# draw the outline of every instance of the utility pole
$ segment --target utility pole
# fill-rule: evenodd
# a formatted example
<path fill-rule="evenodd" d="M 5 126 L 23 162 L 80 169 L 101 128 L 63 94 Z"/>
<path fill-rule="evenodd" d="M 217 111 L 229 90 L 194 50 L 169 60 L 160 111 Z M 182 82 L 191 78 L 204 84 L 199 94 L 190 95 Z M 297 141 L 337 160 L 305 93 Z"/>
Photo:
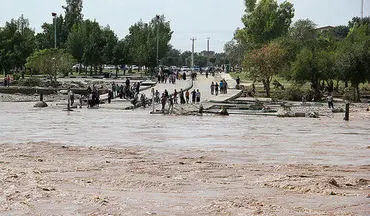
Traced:
<path fill-rule="evenodd" d="M 210 50 L 209 49 L 210 43 L 209 45 L 210 41 L 210 37 L 208 37 L 207 40 L 207 51 L 208 55 Z"/>
<path fill-rule="evenodd" d="M 192 40 L 192 48 L 191 63 L 191 68 L 193 71 L 194 65 L 194 47 L 196 46 L 194 46 L 196 38 L 192 38 L 189 40 Z"/>
<path fill-rule="evenodd" d="M 57 17 L 56 17 L 57 15 L 58 14 L 53 12 L 52 15 L 54 19 L 54 47 L 56 50 L 57 46 L 57 38 L 56 33 L 57 29 L 56 31 L 57 27 Z"/>
<path fill-rule="evenodd" d="M 156 15 L 156 19 L 157 23 L 156 21 L 157 28 L 156 43 L 157 43 L 156 46 L 156 59 L 157 67 L 159 67 L 159 24 L 160 16 L 158 15 Z"/>
<path fill-rule="evenodd" d="M 210 53 L 208 52 L 210 52 L 209 48 L 210 44 L 210 37 L 207 37 L 207 68 L 209 65 L 209 61 Z"/>
<path fill-rule="evenodd" d="M 364 1 L 366 0 L 361 0 L 361 17 L 363 20 L 364 14 L 364 6 L 365 2 Z"/>

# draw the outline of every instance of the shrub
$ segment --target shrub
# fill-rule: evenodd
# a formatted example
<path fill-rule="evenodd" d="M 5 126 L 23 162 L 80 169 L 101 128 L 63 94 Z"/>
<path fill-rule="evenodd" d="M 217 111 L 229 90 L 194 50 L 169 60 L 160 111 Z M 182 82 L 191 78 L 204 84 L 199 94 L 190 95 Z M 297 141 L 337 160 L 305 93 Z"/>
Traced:
<path fill-rule="evenodd" d="M 13 73 L 13 80 L 17 80 L 16 81 L 20 79 L 21 75 L 19 73 L 15 73 L 14 75 Z"/>
<path fill-rule="evenodd" d="M 20 80 L 19 79 L 19 84 L 17 85 L 24 86 L 32 87 L 37 86 L 42 86 L 42 82 L 39 78 L 33 77 L 29 77 L 31 78 Z"/>
<path fill-rule="evenodd" d="M 298 86 L 294 85 L 292 86 L 285 89 L 286 90 L 277 89 L 273 92 L 272 93 L 272 99 L 275 100 L 282 100 L 297 101 L 301 101 L 303 97 L 304 97 L 306 101 L 311 101 L 312 99 L 312 92 L 309 90 L 305 90 Z"/>

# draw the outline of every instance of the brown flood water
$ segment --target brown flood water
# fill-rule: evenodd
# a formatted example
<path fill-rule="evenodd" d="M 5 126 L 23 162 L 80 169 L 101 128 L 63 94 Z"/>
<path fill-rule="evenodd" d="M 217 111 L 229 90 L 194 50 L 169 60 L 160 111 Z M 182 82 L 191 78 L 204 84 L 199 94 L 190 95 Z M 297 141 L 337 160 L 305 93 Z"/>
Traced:
<path fill-rule="evenodd" d="M 370 164 L 369 152 L 370 140 L 370 133 L 369 114 L 350 122 L 344 122 L 341 114 L 333 118 L 323 117 L 319 119 L 301 118 L 286 118 L 251 116 L 240 116 L 236 115 L 227 117 L 215 116 L 175 116 L 149 115 L 150 109 L 129 111 L 102 109 L 81 109 L 71 112 L 62 111 L 63 107 L 53 106 L 43 109 L 32 108 L 33 103 L 0 103 L 0 125 L 1 137 L 0 144 L 11 143 L 46 142 L 76 146 L 93 146 L 97 147 L 112 146 L 149 148 L 155 151 L 192 150 L 190 149 L 223 151 L 225 156 L 223 160 L 236 163 L 266 163 L 297 164 L 365 165 Z"/>

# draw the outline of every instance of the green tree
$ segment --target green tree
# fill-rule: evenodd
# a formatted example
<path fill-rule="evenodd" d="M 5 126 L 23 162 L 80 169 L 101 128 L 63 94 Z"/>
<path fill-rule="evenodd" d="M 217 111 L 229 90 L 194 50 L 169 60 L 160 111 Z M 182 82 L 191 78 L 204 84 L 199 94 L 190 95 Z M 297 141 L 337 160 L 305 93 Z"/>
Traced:
<path fill-rule="evenodd" d="M 338 54 L 337 67 L 339 71 L 339 76 L 344 82 L 350 81 L 352 90 L 353 90 L 354 94 L 353 100 L 357 102 L 360 98 L 359 84 L 370 80 L 370 31 L 369 24 L 358 24 L 353 27 L 345 40 L 340 43 L 337 50 Z"/>
<path fill-rule="evenodd" d="M 102 31 L 102 35 L 104 42 L 104 46 L 102 51 L 103 53 L 103 62 L 106 64 L 114 64 L 114 48 L 116 47 L 118 40 L 117 36 L 115 34 L 110 28 L 108 25 L 107 27 L 103 28 Z"/>
<path fill-rule="evenodd" d="M 232 66 L 241 66 L 244 59 L 245 49 L 242 44 L 237 41 L 238 40 L 233 39 L 225 44 L 224 49 L 225 54 L 231 65 Z"/>
<path fill-rule="evenodd" d="M 69 35 L 66 44 L 67 51 L 72 54 L 72 56 L 76 59 L 79 64 L 81 64 L 83 60 L 84 50 L 86 44 L 86 40 L 87 36 L 86 33 L 82 27 L 84 25 L 75 25 L 71 33 Z M 79 68 L 80 70 L 81 73 L 81 68 Z"/>
<path fill-rule="evenodd" d="M 245 0 L 246 10 L 246 14 L 243 16 L 242 21 L 244 25 L 244 28 L 237 30 L 236 38 L 241 41 L 246 48 L 253 47 L 259 48 L 271 41 L 279 37 L 286 35 L 288 31 L 291 21 L 294 16 L 294 9 L 292 4 L 286 1 L 280 4 L 278 4 L 276 0 L 262 0 L 258 2 L 258 4 L 256 0 Z"/>
<path fill-rule="evenodd" d="M 317 25 L 312 21 L 308 19 L 303 19 L 296 21 L 293 25 L 289 30 L 289 37 L 294 40 L 305 41 L 311 40 L 315 38 L 316 36 L 316 29 Z"/>
<path fill-rule="evenodd" d="M 73 26 L 76 25 L 80 24 L 83 20 L 83 16 L 82 12 L 83 6 L 83 1 L 81 0 L 66 0 L 66 6 L 62 6 L 65 11 L 65 23 L 64 27 L 65 35 L 68 36 L 68 35 L 72 30 Z"/>
<path fill-rule="evenodd" d="M 61 49 L 56 49 L 46 49 L 34 52 L 31 56 L 27 58 L 26 68 L 30 68 L 35 69 L 48 76 L 51 82 L 55 85 L 57 84 L 57 75 L 68 75 L 74 62 L 73 57 L 68 53 Z"/>
<path fill-rule="evenodd" d="M 126 36 L 126 41 L 130 48 L 131 58 L 134 62 L 131 62 L 140 66 L 146 66 L 152 69 L 157 65 L 156 55 L 157 51 L 156 49 L 157 45 L 157 29 L 158 31 L 159 48 L 158 57 L 160 59 L 162 59 L 170 48 L 169 42 L 172 36 L 172 32 L 170 27 L 170 23 L 165 21 L 164 15 L 153 18 L 150 23 L 144 23 L 140 21 L 129 28 L 129 35 Z"/>
<path fill-rule="evenodd" d="M 22 16 L 17 19 L 18 20 L 13 19 L 9 22 L 6 22 L 4 29 L 0 29 L 0 64 L 3 70 L 8 71 L 12 69 L 19 71 L 19 69 L 23 70 L 26 59 L 32 53 L 35 46 L 35 39 L 34 32 L 29 26 L 29 21 Z"/>
<path fill-rule="evenodd" d="M 279 74 L 286 65 L 285 57 L 286 51 L 277 43 L 271 42 L 273 43 L 266 44 L 263 48 L 253 50 L 248 56 L 246 62 L 246 66 L 248 73 L 249 77 L 253 80 L 260 81 L 263 83 L 266 93 L 267 97 L 270 97 L 270 84 L 272 79 L 275 75 Z"/>
<path fill-rule="evenodd" d="M 54 40 L 55 28 L 54 19 L 52 23 L 45 23 L 41 26 L 42 30 L 42 32 L 37 34 L 36 36 L 37 42 L 36 41 L 38 50 L 39 49 L 43 49 L 54 48 Z M 67 34 L 66 36 L 64 29 L 65 29 L 64 24 L 64 19 L 63 15 L 60 15 L 56 17 L 56 27 L 57 47 L 60 48 L 65 46 L 65 42 L 68 36 Z"/>
<path fill-rule="evenodd" d="M 186 51 L 182 53 L 181 52 L 182 65 L 180 66 L 186 66 L 190 67 L 191 65 L 191 57 L 192 53 L 190 51 Z"/>
<path fill-rule="evenodd" d="M 113 61 L 115 65 L 123 65 L 128 63 L 131 62 L 129 52 L 129 48 L 125 40 L 121 39 L 123 40 L 119 40 L 114 48 L 113 53 Z"/>
<path fill-rule="evenodd" d="M 311 88 L 314 93 L 314 100 L 319 101 L 322 95 L 320 81 L 327 80 L 335 78 L 334 73 L 333 75 L 335 60 L 334 55 L 333 48 L 331 43 L 325 40 L 321 39 L 313 40 L 310 43 L 310 44 L 303 48 L 298 54 L 295 60 L 292 64 L 292 76 L 293 80 L 297 82 L 302 84 L 308 81 L 311 83 Z"/>
<path fill-rule="evenodd" d="M 97 68 L 103 64 L 103 49 L 101 49 L 105 47 L 105 42 L 102 31 L 98 23 L 94 21 L 86 20 L 84 23 L 86 29 L 86 33 L 87 37 L 85 42 L 86 42 L 84 49 L 83 60 L 84 65 L 89 65 L 90 67 L 90 73 L 92 70 L 91 71 L 92 66 L 97 74 Z"/>
<path fill-rule="evenodd" d="M 181 53 L 179 50 L 172 48 L 167 52 L 165 57 L 161 59 L 161 63 L 162 65 L 173 66 L 181 67 L 182 66 L 182 62 Z"/>

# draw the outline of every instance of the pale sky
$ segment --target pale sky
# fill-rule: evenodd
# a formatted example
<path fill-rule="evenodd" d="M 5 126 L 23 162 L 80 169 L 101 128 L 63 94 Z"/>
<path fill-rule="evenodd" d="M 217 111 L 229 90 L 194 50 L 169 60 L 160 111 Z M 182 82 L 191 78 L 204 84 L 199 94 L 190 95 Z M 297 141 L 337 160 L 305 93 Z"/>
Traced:
<path fill-rule="evenodd" d="M 129 27 L 141 19 L 146 23 L 157 14 L 164 14 L 166 18 L 171 23 L 171 27 L 174 32 L 171 43 L 174 47 L 183 51 L 191 49 L 191 43 L 190 38 L 196 37 L 195 47 L 196 53 L 206 49 L 207 39 L 210 36 L 210 50 L 222 53 L 224 44 L 228 41 L 232 39 L 234 31 L 238 27 L 243 27 L 241 20 L 244 10 L 244 0 L 84 0 L 83 14 L 85 19 L 96 19 L 103 26 L 109 25 L 115 32 L 119 38 L 123 38 L 128 32 Z M 360 16 L 360 10 L 361 0 L 289 0 L 294 4 L 295 10 L 295 16 L 294 20 L 308 18 L 314 21 L 319 27 L 329 25 L 347 25 L 348 21 L 355 16 Z M 12 18 L 17 18 L 22 14 L 29 19 L 31 25 L 37 32 L 41 32 L 41 25 L 45 22 L 52 22 L 51 12 L 63 13 L 62 5 L 65 5 L 65 0 L 0 0 L 0 27 Z M 366 0 L 365 7 L 365 16 L 370 16 L 370 0 Z"/>

